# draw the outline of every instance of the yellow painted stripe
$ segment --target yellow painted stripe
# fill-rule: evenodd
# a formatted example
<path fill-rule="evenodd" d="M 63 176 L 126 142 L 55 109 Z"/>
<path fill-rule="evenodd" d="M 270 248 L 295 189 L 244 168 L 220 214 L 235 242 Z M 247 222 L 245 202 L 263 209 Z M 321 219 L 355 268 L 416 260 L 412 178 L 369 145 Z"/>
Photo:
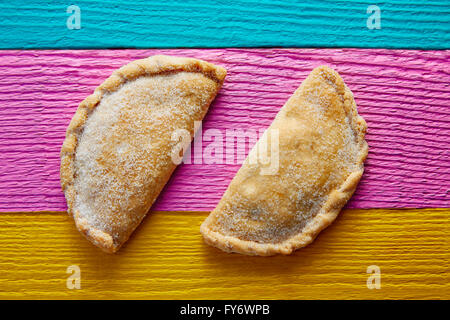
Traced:
<path fill-rule="evenodd" d="M 117 255 L 106 255 L 92 246 L 78 234 L 70 217 L 61 213 L 0 213 L 0 299 L 38 298 L 81 299 L 334 299 L 450 299 L 449 272 L 449 209 L 410 209 L 398 210 L 372 209 L 368 210 L 345 210 L 333 225 L 320 234 L 314 243 L 290 256 L 252 257 L 224 253 L 203 243 L 198 227 L 208 214 L 196 212 L 154 212 L 148 217 Z M 81 270 L 81 290 L 66 288 L 66 268 L 71 265 L 78 265 Z M 368 289 L 366 283 L 368 276 L 366 270 L 372 264 L 381 268 L 381 289 Z"/>

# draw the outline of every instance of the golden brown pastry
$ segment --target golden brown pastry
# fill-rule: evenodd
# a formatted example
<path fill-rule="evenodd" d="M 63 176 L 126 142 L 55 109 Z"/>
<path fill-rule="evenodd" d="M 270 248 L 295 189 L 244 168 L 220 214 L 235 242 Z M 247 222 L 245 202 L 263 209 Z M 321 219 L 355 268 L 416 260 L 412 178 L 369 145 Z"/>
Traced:
<path fill-rule="evenodd" d="M 355 190 L 364 170 L 363 164 L 368 152 L 368 146 L 365 140 L 366 124 L 363 118 L 358 115 L 352 92 L 347 87 L 337 72 L 326 66 L 322 66 L 313 70 L 280 111 L 262 139 L 259 140 L 232 181 L 218 205 L 201 226 L 201 231 L 206 242 L 227 252 L 235 252 L 252 255 L 290 254 L 295 250 L 311 243 L 321 230 L 331 224 Z M 261 165 L 260 149 L 270 150 L 266 158 L 272 160 Z M 278 140 L 267 138 L 270 136 L 278 137 Z"/>
<path fill-rule="evenodd" d="M 165 56 L 153 56 L 149 58 L 131 62 L 116 71 L 88 97 L 79 106 L 67 130 L 66 137 L 61 152 L 61 183 L 67 202 L 69 214 L 73 216 L 77 227 L 92 243 L 107 252 L 117 251 L 143 219 L 171 175 L 176 166 L 171 157 L 172 150 L 177 142 L 172 139 L 173 131 L 183 129 L 193 134 L 195 121 L 201 121 L 220 88 L 226 74 L 225 69 L 200 60 Z"/>

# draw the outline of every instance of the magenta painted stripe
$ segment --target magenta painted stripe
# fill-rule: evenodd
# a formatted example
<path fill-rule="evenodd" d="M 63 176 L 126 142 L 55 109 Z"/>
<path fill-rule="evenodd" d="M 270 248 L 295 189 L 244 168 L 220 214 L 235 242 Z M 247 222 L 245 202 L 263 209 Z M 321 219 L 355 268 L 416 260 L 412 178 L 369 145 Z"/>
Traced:
<path fill-rule="evenodd" d="M 337 69 L 354 93 L 360 112 L 369 124 L 367 138 L 370 150 L 363 179 L 349 206 L 354 208 L 399 207 L 450 207 L 450 51 L 367 50 L 363 49 L 220 49 L 214 50 L 97 50 L 63 51 L 0 51 L 0 211 L 23 211 L 66 210 L 65 200 L 59 185 L 59 152 L 66 128 L 79 103 L 118 67 L 132 60 L 159 53 L 197 57 L 226 67 L 228 71 L 226 82 L 204 121 L 203 129 L 252 129 L 267 128 L 282 105 L 315 66 L 327 64 Z M 212 210 L 240 165 L 183 165 L 178 168 L 153 209 L 158 210 Z"/>

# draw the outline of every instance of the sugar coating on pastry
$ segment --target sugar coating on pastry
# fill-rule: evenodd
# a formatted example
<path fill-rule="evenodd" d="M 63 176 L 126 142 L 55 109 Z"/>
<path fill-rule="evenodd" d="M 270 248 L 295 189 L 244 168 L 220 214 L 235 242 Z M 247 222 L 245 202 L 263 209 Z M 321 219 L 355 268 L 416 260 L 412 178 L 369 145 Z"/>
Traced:
<path fill-rule="evenodd" d="M 354 192 L 364 170 L 364 162 L 369 148 L 365 140 L 366 124 L 363 118 L 358 115 L 352 92 L 347 87 L 337 72 L 326 66 L 322 66 L 313 70 L 280 111 L 266 133 L 278 132 L 278 169 L 275 174 L 261 174 L 264 165 L 249 159 L 256 157 L 262 141 L 258 141 L 232 181 L 218 205 L 201 226 L 201 231 L 207 243 L 228 252 L 235 252 L 252 255 L 290 254 L 294 250 L 311 243 L 319 232 L 331 223 Z"/>
<path fill-rule="evenodd" d="M 78 228 L 91 242 L 108 252 L 116 252 L 143 219 L 176 167 L 171 158 L 173 147 L 179 142 L 172 139 L 173 132 L 177 130 L 186 130 L 194 135 L 194 122 L 202 120 L 223 82 L 226 72 L 223 68 L 196 59 L 155 56 L 149 58 L 132 62 L 118 70 L 95 90 L 94 94 L 81 103 L 67 131 L 66 138 L 61 153 L 61 183 L 67 199 L 69 213 L 73 215 Z"/>

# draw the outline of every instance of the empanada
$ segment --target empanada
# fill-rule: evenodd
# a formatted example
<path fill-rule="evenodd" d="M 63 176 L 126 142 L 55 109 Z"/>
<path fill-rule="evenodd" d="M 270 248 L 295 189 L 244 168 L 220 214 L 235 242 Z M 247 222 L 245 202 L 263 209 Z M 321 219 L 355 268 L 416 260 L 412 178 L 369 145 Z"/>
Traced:
<path fill-rule="evenodd" d="M 200 60 L 165 56 L 154 56 L 149 58 L 131 62 L 116 71 L 88 97 L 79 106 L 67 130 L 65 139 L 61 152 L 61 183 L 68 206 L 68 213 L 72 215 L 79 230 L 94 244 L 107 252 L 117 251 L 143 219 L 176 167 L 170 155 L 177 141 L 173 141 L 172 135 L 175 130 L 187 130 L 193 136 L 194 121 L 201 121 L 220 88 L 226 75 L 225 69 Z"/>
<path fill-rule="evenodd" d="M 276 157 L 270 157 L 278 161 L 275 172 L 263 172 L 269 164 L 251 160 L 262 158 L 258 154 L 270 144 L 260 139 L 257 143 L 230 184 L 223 197 L 215 209 L 201 225 L 201 231 L 206 242 L 227 252 L 235 252 L 252 255 L 290 254 L 294 250 L 310 244 L 321 230 L 331 224 L 355 190 L 364 170 L 364 161 L 368 152 L 368 146 L 365 140 L 366 123 L 362 117 L 358 115 L 352 92 L 346 86 L 338 73 L 324 65 L 313 70 L 280 111 L 264 136 L 278 136 L 278 148 L 271 151 L 278 153 Z"/>

